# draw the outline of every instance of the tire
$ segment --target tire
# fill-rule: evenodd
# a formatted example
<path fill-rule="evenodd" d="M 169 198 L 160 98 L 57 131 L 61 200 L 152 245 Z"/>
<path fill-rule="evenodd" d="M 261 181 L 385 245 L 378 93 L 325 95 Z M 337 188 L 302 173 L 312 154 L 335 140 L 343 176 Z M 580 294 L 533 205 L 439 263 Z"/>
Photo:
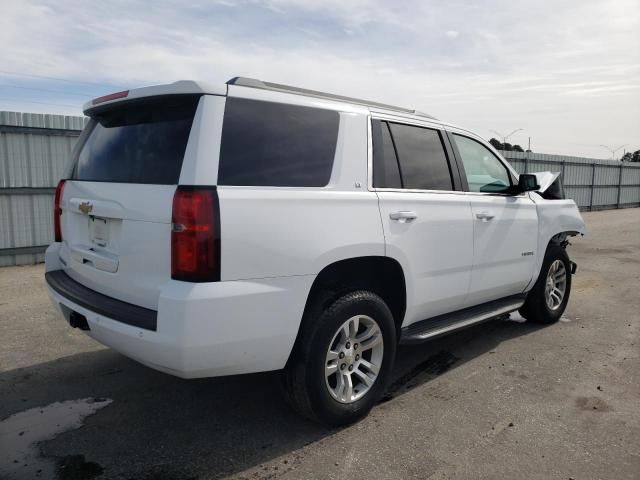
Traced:
<path fill-rule="evenodd" d="M 287 402 L 300 414 L 314 421 L 330 426 L 340 426 L 350 424 L 366 416 L 386 390 L 394 363 L 396 350 L 396 330 L 392 314 L 383 300 L 372 292 L 360 290 L 349 293 L 327 303 L 316 301 L 306 314 L 293 353 L 282 375 L 282 385 Z M 374 369 L 368 370 L 365 362 L 372 366 L 379 365 L 377 376 L 372 382 L 371 377 L 375 377 Z M 348 381 L 344 380 L 347 376 L 351 378 L 352 390 L 348 390 Z M 359 330 L 354 334 L 353 329 L 356 324 L 356 317 Z M 364 373 L 370 385 L 361 380 Z M 333 370 L 335 357 L 335 372 L 329 376 L 328 372 Z M 349 348 L 345 347 L 350 338 Z M 341 328 L 346 324 L 347 330 Z M 337 357 L 338 353 L 345 356 Z M 356 343 L 362 341 L 362 346 Z"/>
<path fill-rule="evenodd" d="M 571 289 L 571 264 L 565 248 L 553 243 L 548 246 L 539 276 L 534 286 L 528 294 L 524 305 L 519 309 L 519 313 L 526 319 L 531 322 L 543 324 L 552 324 L 558 321 L 564 312 L 566 308 L 569 298 Z M 553 265 L 560 269 L 560 264 L 564 269 L 564 276 L 565 280 L 564 289 L 564 293 L 559 303 L 552 308 L 548 302 L 547 289 L 549 272 Z M 558 295 L 556 292 L 555 298 L 551 298 L 553 303 L 557 303 Z M 557 276 L 560 270 L 554 270 Z"/>

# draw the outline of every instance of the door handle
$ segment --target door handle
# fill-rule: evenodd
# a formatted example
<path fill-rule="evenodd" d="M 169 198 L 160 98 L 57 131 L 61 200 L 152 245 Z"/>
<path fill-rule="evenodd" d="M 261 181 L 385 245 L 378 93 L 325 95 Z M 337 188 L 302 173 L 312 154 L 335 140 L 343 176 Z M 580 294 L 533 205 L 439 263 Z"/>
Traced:
<path fill-rule="evenodd" d="M 389 214 L 391 220 L 399 221 L 401 223 L 406 223 L 412 221 L 417 218 L 417 214 L 412 211 L 399 211 L 397 212 L 393 212 Z"/>
<path fill-rule="evenodd" d="M 476 213 L 476 218 L 484 222 L 486 222 L 494 218 L 494 215 L 490 214 L 487 212 L 478 212 L 480 213 Z"/>

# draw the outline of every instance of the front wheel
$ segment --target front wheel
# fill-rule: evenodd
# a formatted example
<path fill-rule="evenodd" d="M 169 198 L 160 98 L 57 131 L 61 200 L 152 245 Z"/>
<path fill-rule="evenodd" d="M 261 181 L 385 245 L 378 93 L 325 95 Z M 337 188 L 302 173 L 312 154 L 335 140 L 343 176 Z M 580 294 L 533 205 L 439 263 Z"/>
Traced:
<path fill-rule="evenodd" d="M 571 287 L 571 264 L 565 248 L 556 244 L 550 244 L 547 249 L 539 277 L 534 286 L 528 294 L 525 303 L 519 310 L 520 314 L 529 321 L 545 324 L 549 324 L 557 322 L 565 311 L 569 298 Z"/>
<path fill-rule="evenodd" d="M 380 297 L 368 291 L 356 291 L 345 295 L 330 303 L 329 307 L 312 309 L 304 320 L 296 348 L 283 374 L 283 386 L 289 402 L 299 413 L 318 422 L 334 426 L 349 424 L 365 416 L 383 394 L 388 383 L 395 357 L 396 345 L 395 325 L 390 310 Z"/>

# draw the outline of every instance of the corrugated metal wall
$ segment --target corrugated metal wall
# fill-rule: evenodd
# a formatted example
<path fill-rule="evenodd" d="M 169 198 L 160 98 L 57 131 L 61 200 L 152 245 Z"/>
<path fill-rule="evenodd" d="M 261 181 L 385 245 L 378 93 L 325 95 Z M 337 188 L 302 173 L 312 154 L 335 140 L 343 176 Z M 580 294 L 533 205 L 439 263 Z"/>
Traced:
<path fill-rule="evenodd" d="M 43 260 L 43 251 L 52 240 L 52 221 L 53 195 L 57 182 L 62 176 L 74 144 L 86 122 L 85 117 L 7 112 L 1 111 L 0 116 L 0 266 L 37 263 Z"/>
<path fill-rule="evenodd" d="M 568 156 L 502 151 L 502 155 L 508 160 L 519 173 L 528 173 L 542 171 L 562 172 L 561 176 L 567 198 L 573 198 L 582 210 L 591 210 L 640 206 L 640 164 Z"/>
<path fill-rule="evenodd" d="M 52 220 L 53 194 L 57 182 L 62 176 L 74 144 L 86 122 L 86 118 L 55 115 L 0 112 L 0 266 L 35 263 L 43 260 L 43 251 L 52 240 Z M 567 197 L 573 198 L 582 209 L 596 209 L 632 206 L 640 206 L 640 165 L 575 157 L 530 153 L 502 152 L 518 172 L 561 171 Z"/>

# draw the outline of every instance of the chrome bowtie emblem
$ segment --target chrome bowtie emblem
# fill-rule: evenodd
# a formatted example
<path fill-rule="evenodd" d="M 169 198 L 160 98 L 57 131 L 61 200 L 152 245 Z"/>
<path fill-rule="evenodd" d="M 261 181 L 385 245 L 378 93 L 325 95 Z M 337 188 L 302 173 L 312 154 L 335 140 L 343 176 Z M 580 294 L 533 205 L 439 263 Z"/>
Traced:
<path fill-rule="evenodd" d="M 93 209 L 93 205 L 89 202 L 82 202 L 78 207 L 78 208 L 81 212 L 85 214 L 89 214 L 92 210 Z"/>

